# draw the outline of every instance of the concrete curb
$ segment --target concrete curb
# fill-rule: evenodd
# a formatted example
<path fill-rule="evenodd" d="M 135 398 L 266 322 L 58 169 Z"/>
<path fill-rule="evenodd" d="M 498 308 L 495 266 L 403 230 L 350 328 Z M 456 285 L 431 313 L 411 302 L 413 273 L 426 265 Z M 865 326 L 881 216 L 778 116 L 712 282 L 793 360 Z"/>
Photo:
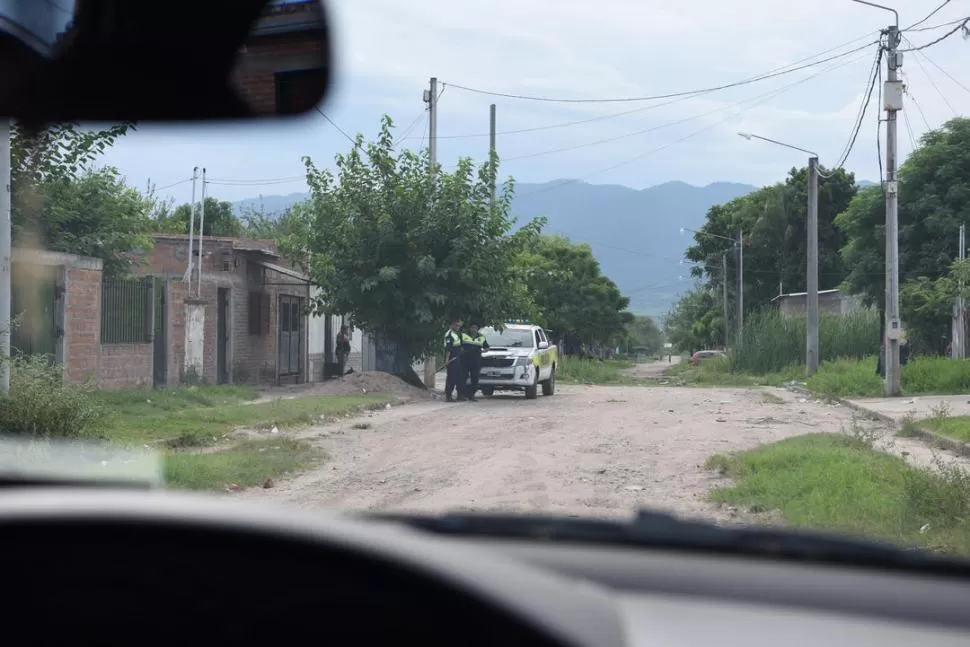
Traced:
<path fill-rule="evenodd" d="M 915 427 L 916 437 L 927 442 L 965 457 L 970 457 L 970 443 L 966 443 L 952 439 L 922 427 Z M 877 412 L 864 406 L 849 400 L 838 398 L 836 402 L 853 410 L 898 428 L 899 423 L 891 416 Z M 813 397 L 817 397 L 807 388 L 795 385 L 789 385 L 788 389 Z"/>

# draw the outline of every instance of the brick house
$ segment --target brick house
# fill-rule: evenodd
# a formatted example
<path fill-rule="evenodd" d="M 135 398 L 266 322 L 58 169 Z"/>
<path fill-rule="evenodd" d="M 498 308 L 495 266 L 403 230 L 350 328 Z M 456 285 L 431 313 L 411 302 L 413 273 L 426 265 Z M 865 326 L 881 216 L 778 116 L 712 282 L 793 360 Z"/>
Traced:
<path fill-rule="evenodd" d="M 156 288 L 156 319 L 153 340 L 153 384 L 172 385 L 196 378 L 217 384 L 237 383 L 278 384 L 306 382 L 309 377 L 307 317 L 304 313 L 310 288 L 307 277 L 279 258 L 274 242 L 221 237 L 204 237 L 201 286 L 195 270 L 190 282 L 185 281 L 189 249 L 187 235 L 154 235 L 155 246 L 145 254 L 143 272 L 153 277 Z M 198 244 L 191 252 L 197 258 Z"/>
<path fill-rule="evenodd" d="M 320 0 L 279 0 L 269 5 L 262 18 L 253 30 L 239 60 L 233 81 L 239 92 L 255 111 L 261 114 L 285 114 L 306 112 L 316 105 L 326 88 L 329 50 Z"/>

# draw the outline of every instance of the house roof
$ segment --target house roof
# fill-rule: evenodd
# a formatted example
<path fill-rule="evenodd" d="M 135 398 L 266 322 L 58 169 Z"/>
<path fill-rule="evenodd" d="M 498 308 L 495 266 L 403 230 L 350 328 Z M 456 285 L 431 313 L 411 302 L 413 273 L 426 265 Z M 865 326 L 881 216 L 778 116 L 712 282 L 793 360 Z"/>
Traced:
<path fill-rule="evenodd" d="M 265 268 L 292 278 L 309 283 L 310 280 L 308 276 L 296 270 L 260 260 L 254 261 L 259 265 Z"/>

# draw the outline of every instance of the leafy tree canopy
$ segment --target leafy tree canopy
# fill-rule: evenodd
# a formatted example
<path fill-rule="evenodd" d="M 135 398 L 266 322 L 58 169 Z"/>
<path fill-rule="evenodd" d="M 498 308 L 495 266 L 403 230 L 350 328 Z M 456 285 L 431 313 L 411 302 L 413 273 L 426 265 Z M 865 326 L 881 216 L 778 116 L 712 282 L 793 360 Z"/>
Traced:
<path fill-rule="evenodd" d="M 318 168 L 309 157 L 304 158 L 310 190 L 310 201 L 300 213 L 308 220 L 301 230 L 310 233 L 305 243 L 307 269 L 320 291 L 315 307 L 317 312 L 349 314 L 353 325 L 371 331 L 378 339 L 378 369 L 407 375 L 411 360 L 439 349 L 441 336 L 451 316 L 488 325 L 534 313 L 530 294 L 514 261 L 539 235 L 542 221 L 533 221 L 514 233 L 509 212 L 513 188 L 511 179 L 500 188 L 493 207 L 491 200 L 497 169 L 497 156 L 478 168 L 468 159 L 462 159 L 451 173 L 431 167 L 428 155 L 394 149 L 391 118 L 384 116 L 377 140 L 367 144 L 359 134 L 351 151 L 336 157 L 336 173 Z M 291 236 L 287 243 L 291 253 L 302 245 Z"/>
<path fill-rule="evenodd" d="M 718 315 L 718 301 L 714 290 L 699 287 L 684 295 L 667 316 L 665 333 L 669 342 L 681 352 L 693 352 L 697 350 L 716 348 L 723 341 L 723 318 Z"/>
<path fill-rule="evenodd" d="M 205 207 L 203 225 L 203 235 L 210 236 L 240 237 L 247 234 L 245 226 L 235 214 L 231 202 L 223 201 L 208 195 L 205 199 Z M 192 204 L 184 203 L 169 211 L 167 208 L 158 214 L 155 220 L 155 227 L 158 232 L 177 234 L 188 234 L 190 224 L 192 220 Z M 195 204 L 194 225 L 194 230 L 197 234 L 202 210 L 202 202 Z"/>

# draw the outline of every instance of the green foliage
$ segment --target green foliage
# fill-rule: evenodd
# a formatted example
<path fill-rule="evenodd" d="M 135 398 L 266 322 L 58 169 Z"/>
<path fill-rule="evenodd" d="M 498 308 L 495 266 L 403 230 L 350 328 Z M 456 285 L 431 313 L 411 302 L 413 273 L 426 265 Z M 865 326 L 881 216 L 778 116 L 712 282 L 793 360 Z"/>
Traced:
<path fill-rule="evenodd" d="M 400 355 L 415 358 L 438 349 L 440 334 L 454 315 L 485 325 L 534 314 L 531 298 L 514 261 L 538 236 L 542 222 L 533 221 L 513 234 L 509 211 L 513 188 L 511 179 L 500 188 L 493 208 L 490 203 L 497 170 L 497 156 L 477 169 L 469 159 L 461 159 L 453 172 L 432 169 L 427 154 L 395 151 L 390 118 L 384 117 L 376 142 L 366 143 L 360 134 L 351 152 L 336 156 L 337 175 L 317 167 L 310 158 L 304 158 L 311 197 L 308 206 L 299 213 L 307 220 L 300 230 L 307 232 L 308 271 L 321 292 L 314 306 L 317 312 L 348 313 L 353 324 L 395 344 L 396 366 L 401 367 Z"/>
<path fill-rule="evenodd" d="M 205 211 L 203 225 L 203 236 L 241 237 L 247 234 L 244 225 L 234 214 L 232 203 L 207 196 L 205 200 Z M 192 206 L 189 202 L 178 206 L 170 212 L 166 209 L 156 216 L 154 222 L 155 230 L 162 233 L 183 234 L 188 234 L 190 222 L 192 221 Z M 202 214 L 200 202 L 195 204 L 195 232 L 198 233 L 199 220 Z"/>
<path fill-rule="evenodd" d="M 668 315 L 666 322 L 666 333 L 668 341 L 680 352 L 693 352 L 697 350 L 716 348 L 724 345 L 724 322 L 720 300 L 720 295 L 709 289 L 697 288 L 684 295 Z"/>
<path fill-rule="evenodd" d="M 9 394 L 0 398 L 0 434 L 33 438 L 74 438 L 91 434 L 97 431 L 106 417 L 106 411 L 91 399 L 89 390 L 83 386 L 64 383 L 61 366 L 50 363 L 46 358 L 39 356 L 27 356 L 11 360 L 11 381 Z"/>
<path fill-rule="evenodd" d="M 127 185 L 115 168 L 93 170 L 91 164 L 119 138 L 131 129 L 131 124 L 122 124 L 99 130 L 87 129 L 69 123 L 52 126 L 30 137 L 15 123 L 11 129 L 11 218 L 15 244 L 98 257 L 104 260 L 106 274 L 126 273 L 132 264 L 126 252 L 149 245 L 148 218 L 155 204 Z"/>
<path fill-rule="evenodd" d="M 951 309 L 943 307 L 950 286 L 932 284 L 949 274 L 959 251 L 957 245 L 959 226 L 970 222 L 970 118 L 957 118 L 922 136 L 919 148 L 910 155 L 899 170 L 899 259 L 900 275 L 902 316 L 913 341 L 929 345 L 929 350 L 940 351 L 941 334 L 949 334 L 948 325 Z M 884 304 L 885 220 L 885 200 L 880 186 L 872 186 L 860 192 L 835 222 L 846 240 L 842 250 L 844 262 L 851 269 L 845 282 L 853 293 L 863 294 L 868 301 L 882 308 Z"/>
<path fill-rule="evenodd" d="M 628 337 L 628 341 L 631 348 L 648 355 L 654 355 L 662 352 L 664 341 L 664 334 L 657 325 L 653 318 L 645 316 L 634 316 L 632 322 L 627 326 Z"/>
<path fill-rule="evenodd" d="M 730 353 L 732 368 L 737 371 L 756 374 L 765 374 L 780 371 L 790 366 L 804 364 L 806 352 L 806 320 L 802 317 L 786 317 L 771 308 L 753 314 L 746 321 L 740 343 Z M 819 314 L 819 342 L 820 362 L 842 358 L 860 358 L 878 353 L 880 345 L 880 320 L 877 312 L 868 309 L 845 315 Z"/>
<path fill-rule="evenodd" d="M 806 290 L 807 238 L 807 167 L 791 170 L 784 183 L 776 184 L 710 209 L 705 223 L 694 237 L 696 243 L 685 252 L 687 260 L 700 264 L 692 270 L 696 277 L 706 276 L 709 287 L 723 289 L 722 281 L 727 280 L 730 302 L 736 303 L 736 283 L 737 253 L 735 241 L 741 229 L 744 237 L 744 303 L 746 312 L 757 310 L 767 305 L 780 292 L 797 292 Z M 836 216 L 846 208 L 856 193 L 855 176 L 840 169 L 819 180 L 819 276 L 821 289 L 837 287 L 845 276 L 840 250 L 843 244 L 843 235 L 835 226 Z M 727 254 L 727 277 L 723 276 L 722 257 Z M 736 308 L 730 308 L 732 318 Z"/>
<path fill-rule="evenodd" d="M 51 250 L 95 257 L 103 259 L 105 275 L 114 276 L 128 274 L 136 261 L 128 253 L 138 248 L 149 248 L 152 243 L 149 232 L 154 202 L 126 184 L 116 169 L 108 167 L 96 170 L 80 170 L 74 177 L 58 176 L 31 187 L 30 200 L 22 191 L 14 198 L 18 206 L 12 224 L 15 243 L 19 245 L 41 247 Z"/>
<path fill-rule="evenodd" d="M 557 338 L 564 338 L 576 344 L 597 345 L 610 345 L 627 335 L 627 327 L 633 323 L 633 315 L 628 312 L 629 299 L 623 296 L 615 284 L 601 273 L 600 267 L 589 245 L 571 243 L 565 236 L 541 236 L 531 241 L 528 249 L 516 261 L 545 327 L 553 330 Z"/>

